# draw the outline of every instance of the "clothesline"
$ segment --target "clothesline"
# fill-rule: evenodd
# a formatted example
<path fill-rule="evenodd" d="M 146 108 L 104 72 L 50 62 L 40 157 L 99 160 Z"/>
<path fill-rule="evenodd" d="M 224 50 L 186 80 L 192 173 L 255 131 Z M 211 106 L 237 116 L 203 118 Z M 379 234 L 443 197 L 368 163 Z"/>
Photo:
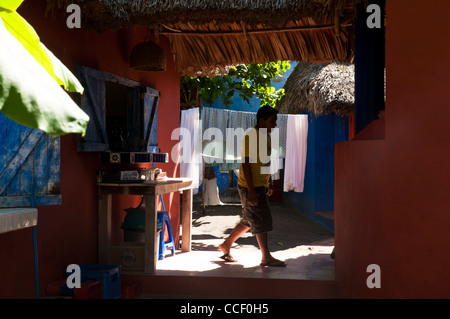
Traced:
<path fill-rule="evenodd" d="M 180 164 L 180 176 L 194 178 L 193 188 L 197 188 L 201 184 L 203 159 L 207 165 L 220 165 L 222 171 L 238 170 L 240 163 L 240 148 L 243 136 L 246 130 L 254 127 L 256 123 L 256 112 L 246 112 L 204 107 L 199 120 L 199 108 L 182 111 L 180 128 L 189 131 L 190 135 L 188 139 L 190 144 L 190 150 L 184 149 L 183 159 Z M 297 192 L 303 192 L 303 186 L 306 160 L 307 142 L 306 144 L 308 126 L 307 115 L 292 115 L 278 114 L 277 129 L 272 135 L 271 172 L 273 179 L 279 179 L 279 171 L 283 166 L 284 158 L 284 191 L 293 190 Z"/>
<path fill-rule="evenodd" d="M 208 129 L 213 128 L 219 129 L 222 133 L 224 144 L 226 144 L 227 128 L 229 137 L 236 129 L 241 129 L 240 133 L 242 133 L 256 125 L 256 112 L 235 111 L 226 109 L 220 109 L 208 107 L 204 107 L 202 110 L 201 117 L 203 136 Z M 279 114 L 278 116 L 277 125 L 279 137 L 278 147 L 273 157 L 284 158 L 286 150 L 287 115 Z M 224 145 L 225 149 L 224 155 L 223 159 L 227 158 L 229 160 L 234 159 L 240 162 L 240 149 L 241 139 L 239 139 L 232 145 Z M 209 156 L 212 154 L 205 154 L 204 155 Z"/>

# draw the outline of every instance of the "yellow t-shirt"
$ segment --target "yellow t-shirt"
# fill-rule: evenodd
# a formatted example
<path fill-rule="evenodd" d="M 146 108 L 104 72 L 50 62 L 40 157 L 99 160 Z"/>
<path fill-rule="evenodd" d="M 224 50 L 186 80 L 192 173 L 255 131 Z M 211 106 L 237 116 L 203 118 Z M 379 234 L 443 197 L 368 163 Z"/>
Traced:
<path fill-rule="evenodd" d="M 245 157 L 249 158 L 251 166 L 252 178 L 254 187 L 268 187 L 270 175 L 270 171 L 271 139 L 266 129 L 251 128 L 244 137 L 241 147 L 241 162 L 238 180 L 238 184 L 244 187 L 248 187 L 246 183 L 242 165 Z"/>

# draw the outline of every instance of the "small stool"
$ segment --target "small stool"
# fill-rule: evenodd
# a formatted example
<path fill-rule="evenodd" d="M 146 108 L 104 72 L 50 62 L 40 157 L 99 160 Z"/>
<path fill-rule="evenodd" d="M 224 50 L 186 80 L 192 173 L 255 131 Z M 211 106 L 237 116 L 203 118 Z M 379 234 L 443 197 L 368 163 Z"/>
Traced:
<path fill-rule="evenodd" d="M 175 246 L 173 237 L 171 224 L 168 212 L 166 211 L 159 211 L 157 214 L 158 221 L 161 223 L 161 230 L 159 240 L 159 254 L 158 259 L 160 260 L 164 259 L 166 247 L 167 248 L 171 246 L 171 251 L 173 256 L 175 253 Z M 166 225 L 166 227 L 168 234 L 169 240 L 165 242 L 164 233 L 164 225 Z"/>

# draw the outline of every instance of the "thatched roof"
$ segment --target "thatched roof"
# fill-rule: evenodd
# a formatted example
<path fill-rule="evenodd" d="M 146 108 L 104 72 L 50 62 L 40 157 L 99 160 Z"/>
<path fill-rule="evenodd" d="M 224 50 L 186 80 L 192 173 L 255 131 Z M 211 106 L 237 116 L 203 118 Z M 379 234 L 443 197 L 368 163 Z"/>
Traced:
<path fill-rule="evenodd" d="M 343 61 L 350 61 L 352 57 L 353 35 L 352 25 L 354 16 L 354 3 L 361 0 L 229 0 L 223 1 L 207 0 L 77 0 L 47 0 L 49 11 L 63 10 L 69 2 L 80 4 L 84 28 L 101 32 L 108 30 L 113 31 L 134 26 L 147 26 L 157 34 L 164 34 L 169 38 L 177 69 L 181 75 L 216 74 L 225 72 L 228 65 L 256 63 L 283 60 L 304 60 L 312 62 Z"/>
<path fill-rule="evenodd" d="M 354 65 L 346 63 L 333 62 L 320 64 L 315 64 L 301 61 L 294 69 L 287 80 L 284 87 L 286 95 L 283 101 L 277 106 L 279 111 L 284 113 L 293 114 L 308 112 L 318 115 L 334 113 L 342 116 L 347 115 L 354 111 L 355 95 L 355 72 Z"/>

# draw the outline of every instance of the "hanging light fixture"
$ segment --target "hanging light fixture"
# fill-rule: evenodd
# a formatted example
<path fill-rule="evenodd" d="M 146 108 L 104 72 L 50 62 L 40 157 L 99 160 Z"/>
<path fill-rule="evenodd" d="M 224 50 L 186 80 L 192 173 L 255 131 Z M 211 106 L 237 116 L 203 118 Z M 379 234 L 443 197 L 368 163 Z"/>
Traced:
<path fill-rule="evenodd" d="M 152 72 L 165 71 L 166 69 L 166 58 L 164 50 L 158 45 L 148 36 L 146 36 L 143 42 L 136 45 L 133 49 L 131 53 L 130 60 L 130 68 L 134 70 L 147 71 L 154 71 Z"/>

